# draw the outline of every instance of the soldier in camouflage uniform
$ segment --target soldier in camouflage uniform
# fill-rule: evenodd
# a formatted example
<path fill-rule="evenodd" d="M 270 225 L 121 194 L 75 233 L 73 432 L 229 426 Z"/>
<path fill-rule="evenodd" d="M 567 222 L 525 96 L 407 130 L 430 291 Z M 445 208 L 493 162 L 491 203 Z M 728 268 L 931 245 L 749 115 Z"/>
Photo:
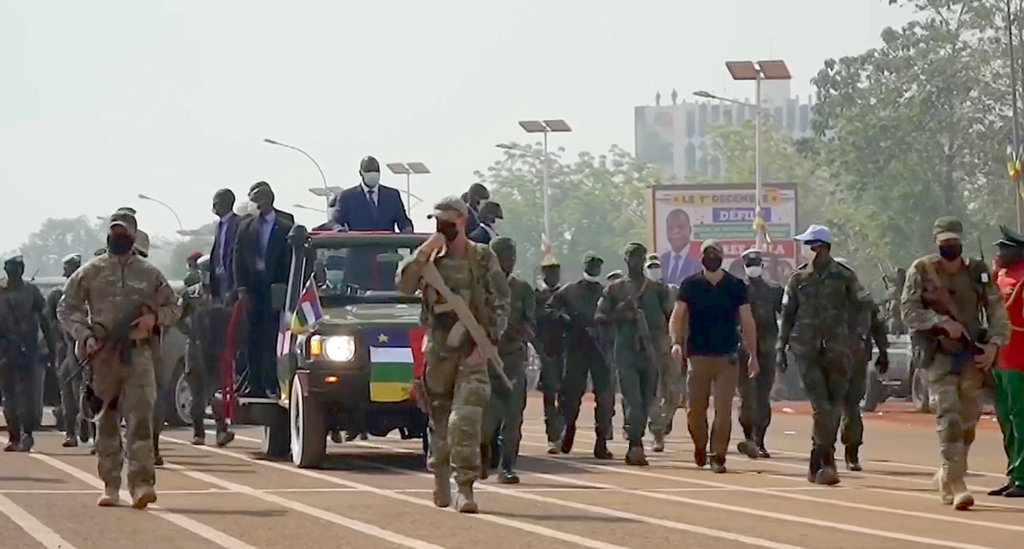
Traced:
<path fill-rule="evenodd" d="M 763 261 L 762 252 L 756 249 L 749 249 L 741 255 L 747 286 L 747 297 L 755 320 L 757 339 L 757 356 L 760 369 L 758 376 L 751 378 L 746 373 L 747 350 L 741 348 L 739 381 L 742 399 L 739 417 L 745 439 L 739 443 L 737 448 L 740 453 L 761 458 L 771 458 L 765 446 L 765 435 L 771 421 L 771 393 L 775 378 L 775 348 L 778 336 L 778 317 L 782 311 L 783 287 L 763 277 Z"/>
<path fill-rule="evenodd" d="M 483 446 L 489 453 L 493 441 L 500 436 L 500 471 L 498 479 L 501 484 L 517 484 L 521 481 L 513 471 L 519 452 L 523 419 L 527 396 L 526 373 L 527 345 L 533 339 L 536 328 L 535 315 L 535 297 L 531 285 L 512 274 L 516 263 L 516 250 L 514 241 L 507 237 L 498 237 L 491 241 L 490 246 L 497 258 L 502 271 L 506 275 L 511 299 L 507 327 L 498 344 L 498 350 L 504 365 L 505 374 L 512 383 L 512 392 L 504 395 L 502 391 L 492 390 L 488 406 L 485 411 L 483 425 Z M 486 468 L 488 463 L 484 460 L 481 466 Z M 492 388 L 497 383 L 492 379 Z"/>
<path fill-rule="evenodd" d="M 55 356 L 53 340 L 46 314 L 46 302 L 39 289 L 34 285 L 23 280 L 25 267 L 23 257 L 19 255 L 6 260 L 4 264 L 5 278 L 0 280 L 0 383 L 0 389 L 4 396 L 4 414 L 8 426 L 9 438 L 5 451 L 29 452 L 34 445 L 33 432 L 37 429 L 42 405 L 41 370 L 38 334 L 41 328 L 51 359 Z"/>
<path fill-rule="evenodd" d="M 536 311 L 539 341 L 542 348 L 537 349 L 541 362 L 541 371 L 538 386 L 543 395 L 544 419 L 548 445 L 547 454 L 559 454 L 562 435 L 564 430 L 563 405 L 561 393 L 565 364 L 565 337 L 564 328 L 560 321 L 544 309 L 550 298 L 561 288 L 560 265 L 553 256 L 546 256 L 542 261 L 541 269 L 542 275 L 542 286 L 535 290 L 536 300 Z"/>
<path fill-rule="evenodd" d="M 193 445 L 200 446 L 205 444 L 205 411 L 213 395 L 220 386 L 220 372 L 218 368 L 218 358 L 224 348 L 229 314 L 225 304 L 213 298 L 210 291 L 210 256 L 202 256 L 197 263 L 200 274 L 200 282 L 187 288 L 180 299 L 182 324 L 187 337 L 185 374 L 192 396 L 191 416 L 193 424 Z M 234 440 L 235 434 L 229 430 L 221 408 L 215 405 L 214 410 L 216 425 L 216 443 L 218 447 L 224 447 Z"/>
<path fill-rule="evenodd" d="M 629 243 L 624 253 L 627 270 L 627 277 L 609 285 L 604 292 L 595 315 L 596 322 L 609 325 L 614 348 L 612 359 L 617 369 L 624 414 L 624 426 L 629 446 L 625 459 L 625 464 L 643 466 L 648 464 L 642 443 L 655 393 L 658 374 L 658 365 L 668 351 L 659 345 L 668 332 L 668 319 L 673 307 L 666 287 L 650 284 L 643 271 L 647 250 L 641 243 Z M 642 337 L 640 318 L 642 314 L 648 328 L 649 338 Z"/>
<path fill-rule="evenodd" d="M 870 294 L 864 289 L 854 272 L 838 263 L 831 256 L 831 232 L 826 226 L 812 224 L 806 232 L 795 238 L 802 244 L 802 253 L 808 261 L 796 270 L 787 284 L 783 300 L 782 323 L 777 345 L 776 364 L 783 373 L 788 367 L 787 350 L 792 352 L 813 411 L 813 445 L 809 462 L 808 481 L 824 485 L 834 485 L 840 482 L 835 463 L 834 450 L 843 407 L 848 391 L 852 367 L 851 356 L 860 343 L 856 337 L 863 307 Z"/>
<path fill-rule="evenodd" d="M 78 447 L 79 408 L 78 404 L 81 393 L 82 380 L 78 372 L 78 362 L 73 354 L 74 340 L 61 326 L 57 318 L 57 308 L 63 295 L 63 287 L 59 286 L 54 288 L 46 298 L 47 310 L 52 332 L 57 340 L 56 348 L 57 376 L 59 380 L 63 423 L 62 427 L 66 436 L 63 447 Z M 63 259 L 63 277 L 70 278 L 81 266 L 81 254 L 71 254 Z M 82 442 L 89 440 L 90 431 L 88 422 L 82 421 Z"/>
<path fill-rule="evenodd" d="M 1001 296 L 984 262 L 963 259 L 963 226 L 956 218 L 944 217 L 934 222 L 933 233 L 938 253 L 919 258 L 909 268 L 902 296 L 902 317 L 914 340 L 921 341 L 922 366 L 927 374 L 930 393 L 934 399 L 942 463 L 936 477 L 942 502 L 963 511 L 973 506 L 974 500 L 964 481 L 969 450 L 974 438 L 981 411 L 981 399 L 986 369 L 991 367 L 998 348 L 1008 343 L 1010 330 L 1008 316 Z M 982 317 L 988 318 L 987 338 L 982 327 Z"/>
<path fill-rule="evenodd" d="M 572 449 L 582 398 L 586 390 L 588 375 L 591 381 L 596 403 L 595 417 L 596 439 L 593 455 L 599 459 L 614 459 L 606 445 L 612 431 L 615 395 L 611 385 L 611 372 L 601 348 L 594 320 L 598 302 L 605 288 L 599 279 L 603 260 L 592 253 L 586 253 L 583 264 L 584 272 L 583 279 L 563 286 L 551 297 L 546 306 L 546 312 L 560 320 L 566 333 L 565 375 L 562 386 L 563 412 L 565 427 L 560 449 L 562 453 L 569 453 Z"/>
<path fill-rule="evenodd" d="M 490 383 L 486 356 L 475 344 L 456 313 L 444 305 L 438 292 L 423 280 L 421 273 L 427 263 L 433 263 L 450 290 L 463 297 L 476 320 L 486 332 L 492 344 L 497 345 L 507 325 L 510 306 L 509 285 L 495 255 L 488 247 L 468 241 L 465 231 L 468 215 L 468 206 L 458 197 L 446 197 L 436 204 L 431 217 L 437 220 L 437 230 L 399 269 L 397 287 L 400 292 L 411 295 L 420 290 L 424 296 L 420 318 L 427 330 L 424 383 L 428 404 L 430 446 L 428 465 L 434 476 L 434 502 L 439 508 L 451 505 L 450 477 L 453 469 L 458 487 L 456 507 L 460 513 L 477 513 L 478 507 L 473 496 L 473 483 L 481 474 L 481 434 L 483 410 L 489 401 Z"/>
<path fill-rule="evenodd" d="M 129 470 L 128 481 L 133 505 L 139 510 L 156 501 L 153 436 L 153 408 L 156 397 L 153 336 L 155 330 L 172 326 L 179 318 L 179 310 L 175 294 L 161 272 L 132 251 L 137 227 L 134 216 L 121 210 L 111 217 L 107 238 L 107 253 L 92 260 L 76 272 L 67 282 L 65 294 L 58 307 L 58 317 L 64 329 L 73 336 L 82 355 L 90 358 L 92 388 L 104 405 L 97 422 L 96 444 L 99 462 L 99 474 L 105 485 L 104 493 L 98 501 L 99 506 L 118 506 L 124 452 L 119 426 L 122 415 L 126 420 Z M 137 314 L 126 341 L 110 341 L 111 332 Z"/>
<path fill-rule="evenodd" d="M 685 384 L 685 375 L 680 364 L 670 358 L 671 339 L 666 331 L 664 341 L 656 342 L 662 350 L 660 354 L 665 358 L 658 366 L 658 379 L 653 403 L 650 415 L 650 430 L 654 438 L 652 449 L 655 452 L 663 452 L 665 448 L 665 439 L 671 432 L 674 416 L 681 403 L 682 388 Z M 674 303 L 675 290 L 662 281 L 662 266 L 657 254 L 650 254 L 645 265 L 645 272 L 651 285 L 664 288 L 670 303 Z"/>
<path fill-rule="evenodd" d="M 885 328 L 878 315 L 878 307 L 870 297 L 864 303 L 855 337 L 857 343 L 852 358 L 852 371 L 850 384 L 843 408 L 841 428 L 841 440 L 845 447 L 845 462 L 849 471 L 861 471 L 862 467 L 859 461 L 859 448 L 863 443 L 863 423 L 861 415 L 860 404 L 866 393 L 868 368 L 873 345 L 877 346 L 879 353 L 875 365 L 879 374 L 885 374 L 888 368 L 887 341 Z M 849 264 L 844 258 L 836 258 L 837 263 L 850 268 Z"/>

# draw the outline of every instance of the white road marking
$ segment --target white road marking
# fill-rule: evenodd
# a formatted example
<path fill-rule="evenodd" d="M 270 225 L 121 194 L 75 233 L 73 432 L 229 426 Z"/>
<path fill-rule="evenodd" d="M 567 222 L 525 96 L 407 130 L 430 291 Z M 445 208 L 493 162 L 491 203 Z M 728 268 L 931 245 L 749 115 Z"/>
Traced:
<path fill-rule="evenodd" d="M 77 549 L 62 537 L 12 501 L 4 496 L 0 495 L 0 512 L 8 517 L 28 534 L 47 549 Z"/>
<path fill-rule="evenodd" d="M 234 492 L 252 497 L 318 518 L 350 529 L 363 534 L 413 549 L 444 549 L 443 547 L 424 541 L 408 537 L 376 526 L 349 518 L 314 507 L 271 494 L 265 493 L 249 487 L 231 482 L 168 462 L 164 467 L 170 470 L 176 471 L 200 481 L 215 485 Z"/>
<path fill-rule="evenodd" d="M 103 493 L 103 490 L 93 489 L 91 490 L 0 490 L 0 494 L 84 494 L 99 495 Z M 197 495 L 208 494 L 220 494 L 229 493 L 231 491 L 215 489 L 204 489 L 202 490 L 160 490 L 159 495 L 170 494 L 193 494 Z"/>
<path fill-rule="evenodd" d="M 274 462 L 262 461 L 232 451 L 197 445 L 196 449 L 230 457 L 262 466 L 274 468 L 296 474 L 340 485 L 356 488 L 405 502 L 436 509 L 432 502 L 404 494 L 400 494 L 321 473 L 316 472 Z M 494 515 L 480 514 L 466 515 L 474 519 L 499 524 L 562 541 L 593 549 L 628 549 L 625 547 L 563 532 L 530 523 L 522 522 Z M 163 439 L 173 443 L 185 445 L 191 443 L 165 436 Z M 438 510 L 448 512 L 452 511 Z"/>

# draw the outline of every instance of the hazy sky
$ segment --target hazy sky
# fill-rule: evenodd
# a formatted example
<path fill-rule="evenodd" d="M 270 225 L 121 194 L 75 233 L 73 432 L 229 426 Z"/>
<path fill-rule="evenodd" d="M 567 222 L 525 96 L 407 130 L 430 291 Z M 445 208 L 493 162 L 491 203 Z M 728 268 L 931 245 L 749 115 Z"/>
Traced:
<path fill-rule="evenodd" d="M 321 205 L 307 188 L 322 185 L 314 166 L 300 154 L 261 143 L 265 136 L 302 147 L 319 160 L 331 185 L 355 185 L 359 159 L 370 153 L 385 162 L 423 161 L 435 172 L 413 181 L 414 192 L 428 201 L 465 190 L 473 174 L 502 156 L 495 143 L 528 139 L 516 123 L 520 119 L 565 118 L 575 130 L 552 140 L 571 154 L 581 150 L 604 151 L 613 143 L 633 151 L 633 106 L 652 103 L 658 89 L 666 101 L 673 86 L 684 97 L 697 88 L 750 98 L 752 85 L 732 83 L 722 63 L 728 59 L 784 58 L 794 74 L 793 92 L 806 96 L 813 91 L 808 82 L 825 58 L 858 53 L 876 45 L 883 27 L 903 24 L 911 15 L 879 0 L 354 0 L 127 1 L 79 2 L 3 2 L 0 7 L 0 251 L 13 249 L 46 218 L 106 214 L 125 204 L 139 209 L 140 226 L 152 233 L 169 233 L 178 227 L 172 215 L 158 205 L 135 198 L 144 192 L 174 206 L 187 229 L 211 221 L 210 198 L 216 189 L 229 186 L 241 197 L 255 180 L 266 179 L 276 188 L 279 206 L 309 224 L 321 221 L 317 214 L 294 209 L 292 204 Z M 426 205 L 410 212 L 418 227 L 425 228 Z M 384 171 L 383 183 L 404 189 L 405 180 Z"/>

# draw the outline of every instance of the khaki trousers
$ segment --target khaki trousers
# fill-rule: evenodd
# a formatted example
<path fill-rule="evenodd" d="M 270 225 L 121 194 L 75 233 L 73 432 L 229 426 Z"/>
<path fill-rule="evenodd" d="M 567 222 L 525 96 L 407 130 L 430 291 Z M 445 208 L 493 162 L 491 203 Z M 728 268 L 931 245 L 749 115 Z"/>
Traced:
<path fill-rule="evenodd" d="M 707 410 L 709 406 L 709 400 L 713 395 L 715 412 L 710 439 L 710 454 L 715 462 L 724 463 L 730 439 L 732 424 L 731 417 L 732 403 L 736 388 L 738 371 L 736 363 L 731 355 L 723 356 L 689 356 L 689 371 L 687 379 L 687 388 L 689 404 L 687 412 L 688 428 L 696 449 L 708 449 L 708 425 Z"/>

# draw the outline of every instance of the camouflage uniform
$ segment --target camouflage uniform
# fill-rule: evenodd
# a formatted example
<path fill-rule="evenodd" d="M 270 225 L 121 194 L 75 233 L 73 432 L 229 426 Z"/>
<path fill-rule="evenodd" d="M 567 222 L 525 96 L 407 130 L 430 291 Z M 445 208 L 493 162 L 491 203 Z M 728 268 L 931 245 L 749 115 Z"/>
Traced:
<path fill-rule="evenodd" d="M 38 331 L 42 329 L 47 347 L 53 349 L 50 327 L 46 317 L 46 302 L 38 288 L 26 281 L 14 282 L 4 277 L 0 282 L 0 389 L 4 397 L 4 414 L 9 434 L 8 450 L 30 451 L 34 443 L 33 432 L 40 427 L 43 368 L 38 362 L 39 353 Z M 5 261 L 5 267 L 16 264 L 24 265 L 21 256 Z"/>
<path fill-rule="evenodd" d="M 600 459 L 610 459 L 611 455 L 607 448 L 607 443 L 612 432 L 615 396 L 612 384 L 610 366 L 606 361 L 595 331 L 594 319 L 597 306 L 605 287 L 598 281 L 579 280 L 561 287 L 551 298 L 545 306 L 547 313 L 556 318 L 561 318 L 566 336 L 565 375 L 562 384 L 562 410 L 565 427 L 560 449 L 564 453 L 569 453 L 573 444 L 582 398 L 587 388 L 587 380 L 589 374 L 596 403 L 595 418 L 596 439 L 594 453 Z M 601 260 L 595 256 L 588 256 L 584 263 Z"/>
<path fill-rule="evenodd" d="M 878 306 L 869 298 L 864 304 L 858 325 L 855 342 L 859 348 L 852 357 L 852 370 L 850 383 L 843 409 L 841 433 L 841 440 L 845 447 L 845 456 L 848 467 L 852 470 L 859 470 L 859 448 L 863 443 L 863 423 L 861 415 L 860 404 L 867 391 L 867 375 L 873 344 L 878 347 L 880 357 L 886 355 L 888 346 L 885 328 L 878 315 Z"/>
<path fill-rule="evenodd" d="M 783 301 L 782 322 L 776 349 L 783 353 L 788 346 L 794 359 L 813 410 L 813 440 L 808 479 L 831 483 L 836 473 L 834 450 L 843 405 L 848 390 L 852 364 L 851 355 L 860 343 L 855 337 L 864 300 L 870 297 L 852 270 L 843 266 L 826 254 L 811 263 L 801 265 L 788 281 Z"/>
<path fill-rule="evenodd" d="M 518 483 L 513 471 L 519 452 L 523 419 L 527 396 L 526 383 L 526 367 L 527 345 L 536 329 L 535 316 L 535 298 L 530 284 L 513 275 L 508 275 L 507 279 L 511 300 L 508 324 L 498 344 L 498 350 L 504 365 L 505 374 L 512 383 L 512 392 L 504 395 L 502 391 L 492 391 L 483 419 L 483 446 L 489 449 L 500 434 L 500 459 L 501 475 L 498 479 L 504 483 Z M 516 254 L 511 239 L 500 237 L 492 241 L 491 248 L 500 257 L 507 253 Z M 491 381 L 493 386 L 498 381 Z"/>
<path fill-rule="evenodd" d="M 185 374 L 192 396 L 191 416 L 193 424 L 194 444 L 201 444 L 205 437 L 205 410 L 215 392 L 220 386 L 220 373 L 218 369 L 218 355 L 224 348 L 229 313 L 225 305 L 212 298 L 208 290 L 199 283 L 186 289 L 180 299 L 183 327 L 187 338 L 185 361 Z M 220 407 L 214 405 L 218 445 L 225 445 L 229 438 L 227 425 Z"/>
<path fill-rule="evenodd" d="M 454 311 L 434 312 L 442 297 L 420 277 L 425 261 L 416 254 L 400 266 L 397 285 L 400 292 L 410 294 L 420 290 L 424 296 L 421 313 L 421 322 L 426 328 L 424 389 L 427 395 L 428 405 L 430 446 L 428 466 L 435 476 L 435 503 L 444 507 L 450 494 L 442 494 L 452 469 L 461 494 L 466 493 L 472 500 L 472 484 L 481 474 L 481 434 L 483 411 L 488 403 L 491 390 L 487 364 L 472 365 L 467 361 L 476 346 L 466 331 L 460 341 L 451 346 L 447 340 L 450 331 L 460 323 Z M 451 291 L 463 297 L 478 322 L 487 332 L 492 343 L 497 345 L 506 327 L 509 318 L 510 296 L 506 275 L 501 271 L 495 254 L 486 246 L 467 241 L 468 248 L 467 257 L 455 257 L 445 249 L 434 253 L 427 261 L 432 262 Z M 455 198 L 447 198 L 437 205 L 437 210 L 466 212 L 465 204 Z"/>
<path fill-rule="evenodd" d="M 60 301 L 64 294 L 63 287 L 57 287 L 52 290 L 46 299 L 47 313 L 51 326 L 51 330 L 57 337 L 56 349 L 57 377 L 59 381 L 63 424 L 62 427 L 66 435 L 64 447 L 72 447 L 77 446 L 76 435 L 81 435 L 83 442 L 89 440 L 91 431 L 89 423 L 80 419 L 79 408 L 79 401 L 81 397 L 82 378 L 79 374 L 79 364 L 74 354 L 74 340 L 69 333 L 62 328 L 57 317 L 57 309 Z M 78 433 L 80 423 L 83 431 Z"/>
<path fill-rule="evenodd" d="M 562 410 L 563 406 L 561 393 L 565 367 L 565 337 L 564 328 L 557 318 L 548 313 L 545 309 L 546 304 L 562 286 L 550 287 L 544 286 L 535 290 L 538 334 L 542 349 L 537 349 L 541 362 L 541 370 L 538 388 L 542 393 L 546 435 L 549 445 L 549 453 L 557 452 L 557 447 L 561 440 L 565 425 Z"/>
<path fill-rule="evenodd" d="M 747 349 L 741 349 L 739 360 L 739 379 L 742 401 L 739 416 L 739 422 L 743 430 L 745 439 L 754 443 L 758 451 L 765 451 L 764 439 L 771 420 L 772 413 L 770 397 L 775 378 L 775 348 L 778 337 L 778 325 L 777 320 L 782 310 L 782 303 L 784 291 L 781 286 L 763 277 L 747 278 L 747 296 L 755 322 L 758 342 L 757 357 L 760 368 L 759 374 L 751 380 L 746 369 L 747 361 Z"/>
<path fill-rule="evenodd" d="M 123 451 L 119 425 L 122 415 L 127 419 L 128 477 L 129 490 L 138 505 L 140 494 L 152 494 L 155 481 L 153 435 L 153 409 L 156 398 L 156 384 L 154 366 L 154 349 L 149 334 L 133 334 L 128 351 L 129 361 L 125 363 L 123 350 L 104 347 L 91 359 L 92 387 L 105 405 L 98 421 L 96 443 L 99 462 L 99 475 L 105 484 L 105 498 L 116 500 L 121 481 Z M 156 316 L 156 329 L 172 326 L 178 319 L 180 312 L 174 292 L 161 272 L 135 253 L 120 257 L 108 253 L 93 259 L 76 272 L 68 281 L 57 314 L 65 330 L 83 346 L 90 336 L 102 343 L 105 335 L 141 304 L 148 306 Z M 134 217 L 128 222 L 115 221 L 135 228 Z"/>
<path fill-rule="evenodd" d="M 1004 346 L 1009 340 L 1009 320 L 1001 296 L 984 263 L 976 260 L 964 261 L 958 271 L 949 274 L 940 255 L 933 254 L 917 259 L 908 271 L 901 302 L 903 321 L 916 338 L 924 337 L 935 340 L 935 330 L 952 318 L 935 310 L 942 308 L 939 283 L 949 292 L 960 322 L 969 337 L 977 343 L 982 339 L 982 316 L 988 319 L 988 343 L 998 346 Z M 973 506 L 973 499 L 964 482 L 967 466 L 967 458 L 981 412 L 981 399 L 985 374 L 970 358 L 958 371 L 956 359 L 939 348 L 936 352 L 922 354 L 925 360 L 921 365 L 927 375 L 930 394 L 934 400 L 942 466 L 937 477 L 944 502 L 961 509 Z M 949 234 L 960 235 L 963 231 L 961 223 L 953 218 L 940 218 L 932 229 L 938 242 Z"/>

